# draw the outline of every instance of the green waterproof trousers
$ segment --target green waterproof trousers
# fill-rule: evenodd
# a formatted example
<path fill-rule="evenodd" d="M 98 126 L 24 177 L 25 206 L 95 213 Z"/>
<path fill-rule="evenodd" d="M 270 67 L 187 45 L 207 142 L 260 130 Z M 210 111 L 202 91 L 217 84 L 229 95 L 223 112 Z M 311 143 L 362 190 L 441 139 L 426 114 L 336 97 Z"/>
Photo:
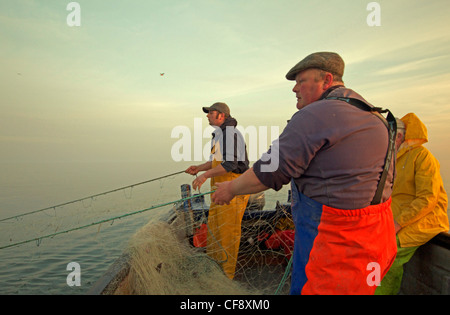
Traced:
<path fill-rule="evenodd" d="M 412 247 L 400 247 L 400 243 L 397 235 L 397 254 L 395 259 L 392 265 L 389 270 L 385 276 L 382 280 L 380 286 L 375 290 L 375 295 L 395 295 L 399 293 L 401 285 L 403 274 L 403 265 L 407 263 L 412 257 L 415 252 L 420 246 Z"/>

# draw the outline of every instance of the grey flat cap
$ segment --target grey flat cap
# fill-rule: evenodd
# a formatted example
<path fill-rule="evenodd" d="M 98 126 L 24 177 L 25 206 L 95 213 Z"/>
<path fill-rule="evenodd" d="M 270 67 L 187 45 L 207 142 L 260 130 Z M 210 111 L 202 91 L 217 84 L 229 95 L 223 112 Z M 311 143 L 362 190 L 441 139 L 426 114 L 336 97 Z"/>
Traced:
<path fill-rule="evenodd" d="M 331 52 L 318 52 L 309 55 L 297 64 L 285 75 L 288 80 L 295 80 L 295 78 L 298 73 L 307 69 L 313 68 L 320 69 L 324 71 L 329 72 L 335 75 L 342 77 L 344 73 L 345 64 L 343 60 L 337 53 Z"/>
<path fill-rule="evenodd" d="M 218 111 L 218 112 L 226 114 L 228 116 L 230 116 L 230 110 L 226 103 L 218 102 L 216 103 L 209 107 L 202 107 L 203 112 L 207 113 L 211 110 Z"/>

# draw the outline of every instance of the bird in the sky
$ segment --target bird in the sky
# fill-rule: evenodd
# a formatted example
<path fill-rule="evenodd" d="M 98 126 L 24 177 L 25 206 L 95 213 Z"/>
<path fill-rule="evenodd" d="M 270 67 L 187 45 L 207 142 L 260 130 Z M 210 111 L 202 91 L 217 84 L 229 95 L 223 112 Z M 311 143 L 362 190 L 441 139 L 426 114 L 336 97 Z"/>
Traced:
<path fill-rule="evenodd" d="M 164 76 L 165 73 L 160 73 L 160 76 Z"/>

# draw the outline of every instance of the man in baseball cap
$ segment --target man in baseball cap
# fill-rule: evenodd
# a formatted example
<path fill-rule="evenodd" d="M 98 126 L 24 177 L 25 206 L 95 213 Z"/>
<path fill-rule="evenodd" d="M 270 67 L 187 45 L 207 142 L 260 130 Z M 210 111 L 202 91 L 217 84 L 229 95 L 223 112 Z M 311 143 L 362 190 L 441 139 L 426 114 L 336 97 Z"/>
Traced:
<path fill-rule="evenodd" d="M 237 128 L 237 120 L 230 116 L 230 108 L 224 102 L 217 102 L 210 106 L 201 108 L 206 114 L 210 125 L 215 127 L 211 144 L 211 159 L 203 164 L 190 166 L 185 172 L 192 175 L 202 172 L 192 183 L 193 189 L 199 189 L 208 178 L 211 182 L 211 190 L 215 189 L 217 184 L 237 178 L 250 168 L 244 138 Z M 241 223 L 249 198 L 249 194 L 236 196 L 226 205 L 219 205 L 211 202 L 208 215 L 208 227 L 206 253 L 221 265 L 226 276 L 233 280 L 235 272 L 241 237 Z"/>

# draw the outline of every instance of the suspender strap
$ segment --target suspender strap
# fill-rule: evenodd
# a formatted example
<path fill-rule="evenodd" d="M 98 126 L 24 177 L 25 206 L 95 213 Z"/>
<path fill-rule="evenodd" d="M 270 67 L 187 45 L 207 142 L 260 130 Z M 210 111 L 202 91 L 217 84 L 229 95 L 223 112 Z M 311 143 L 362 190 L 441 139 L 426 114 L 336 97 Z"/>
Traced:
<path fill-rule="evenodd" d="M 385 160 L 385 164 L 379 181 L 375 195 L 370 205 L 380 204 L 382 199 L 383 192 L 385 184 L 391 163 L 394 155 L 396 138 L 397 131 L 396 120 L 393 114 L 387 109 L 383 109 L 379 107 L 373 107 L 358 99 L 353 98 L 335 97 L 327 97 L 324 99 L 336 100 L 340 100 L 359 108 L 362 110 L 367 111 L 375 115 L 381 120 L 388 130 L 389 138 L 389 143 L 387 152 Z M 386 119 L 381 113 L 387 113 Z"/>

